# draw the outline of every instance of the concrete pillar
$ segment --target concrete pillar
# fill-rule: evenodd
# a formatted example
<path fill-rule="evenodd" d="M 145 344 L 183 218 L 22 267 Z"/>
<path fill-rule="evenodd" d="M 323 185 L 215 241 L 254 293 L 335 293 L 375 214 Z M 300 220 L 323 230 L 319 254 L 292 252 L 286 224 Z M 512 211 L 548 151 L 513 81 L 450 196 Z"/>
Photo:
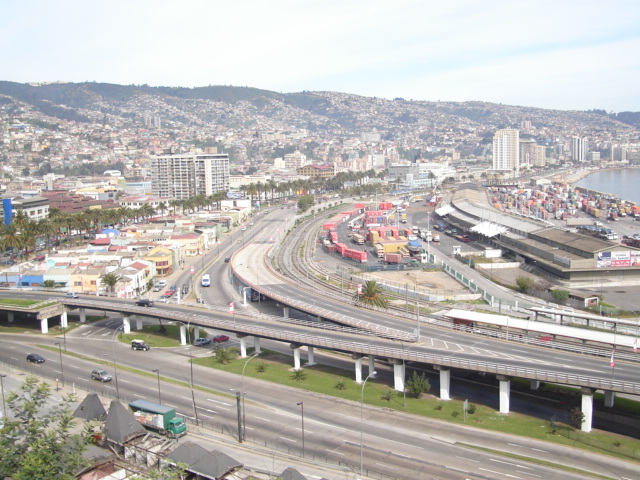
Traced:
<path fill-rule="evenodd" d="M 248 289 L 247 288 L 243 288 L 242 291 L 242 304 L 245 308 L 247 305 L 247 293 L 246 293 Z"/>
<path fill-rule="evenodd" d="M 541 382 L 538 380 L 531 380 L 530 383 L 530 389 L 535 391 L 539 389 L 540 385 Z"/>
<path fill-rule="evenodd" d="M 315 365 L 314 358 L 314 350 L 313 346 L 308 346 L 307 349 L 308 359 L 307 364 L 308 366 L 313 365 Z"/>
<path fill-rule="evenodd" d="M 510 406 L 510 377 L 502 375 L 497 375 L 496 377 L 499 381 L 499 412 L 503 414 L 508 414 Z"/>
<path fill-rule="evenodd" d="M 238 338 L 238 339 L 240 343 L 240 358 L 246 358 L 247 356 L 247 336 L 243 336 Z"/>
<path fill-rule="evenodd" d="M 86 323 L 86 309 L 84 308 L 79 308 L 80 323 L 82 324 Z"/>
<path fill-rule="evenodd" d="M 7 312 L 7 318 L 9 323 L 13 323 L 15 319 L 14 318 L 14 312 Z"/>
<path fill-rule="evenodd" d="M 124 315 L 123 318 L 123 333 L 125 334 L 129 334 L 131 331 L 130 318 L 128 315 Z"/>
<path fill-rule="evenodd" d="M 583 387 L 581 388 L 582 394 L 582 401 L 581 410 L 584 416 L 583 421 L 581 428 L 582 431 L 587 433 L 591 432 L 592 427 L 593 411 L 593 389 Z"/>
<path fill-rule="evenodd" d="M 260 344 L 261 338 L 259 337 L 254 337 L 254 353 L 256 354 L 260 354 L 261 352 L 261 348 Z"/>
<path fill-rule="evenodd" d="M 405 363 L 394 363 L 393 367 L 394 369 L 394 390 L 399 391 L 404 391 L 405 371 Z"/>
<path fill-rule="evenodd" d="M 300 351 L 300 347 L 298 346 L 294 348 L 293 347 L 294 361 L 294 370 L 296 371 L 301 369 Z"/>
<path fill-rule="evenodd" d="M 289 307 L 284 307 L 283 310 L 283 317 L 285 318 L 289 318 Z"/>
<path fill-rule="evenodd" d="M 63 312 L 60 317 L 60 324 L 61 328 L 65 328 L 65 330 L 68 326 L 68 314 L 67 312 Z"/>
<path fill-rule="evenodd" d="M 450 400 L 450 381 L 451 373 L 449 368 L 443 367 L 435 367 L 440 373 L 439 378 L 440 376 L 440 400 L 446 401 Z"/>
<path fill-rule="evenodd" d="M 184 346 L 185 345 L 187 344 L 186 337 L 186 326 L 184 325 L 180 325 L 179 329 L 180 333 L 180 344 Z"/>
<path fill-rule="evenodd" d="M 143 328 L 143 320 L 140 318 L 136 318 L 136 329 L 137 331 L 141 331 Z"/>
<path fill-rule="evenodd" d="M 373 356 L 369 356 L 368 359 L 368 365 L 369 367 L 368 372 L 371 376 L 372 372 L 375 372 L 375 357 Z M 372 378 L 376 376 L 372 375 Z"/>
<path fill-rule="evenodd" d="M 363 382 L 362 377 L 362 356 L 358 354 L 357 353 L 354 357 L 355 361 L 355 379 L 356 383 L 360 384 Z"/>
<path fill-rule="evenodd" d="M 605 391 L 604 406 L 608 408 L 612 408 L 614 406 L 615 400 L 615 392 L 613 391 Z"/>
<path fill-rule="evenodd" d="M 48 333 L 48 318 L 43 318 L 45 319 L 41 319 L 41 333 L 46 334 Z"/>
<path fill-rule="evenodd" d="M 193 339 L 199 338 L 200 334 L 199 331 L 199 327 L 197 326 L 193 326 Z"/>

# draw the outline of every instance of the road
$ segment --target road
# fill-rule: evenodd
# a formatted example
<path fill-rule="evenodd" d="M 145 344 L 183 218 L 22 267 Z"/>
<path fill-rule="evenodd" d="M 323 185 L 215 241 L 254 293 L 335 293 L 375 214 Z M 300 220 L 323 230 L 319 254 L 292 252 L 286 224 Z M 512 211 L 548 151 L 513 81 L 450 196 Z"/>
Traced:
<path fill-rule="evenodd" d="M 614 478 L 639 478 L 640 467 L 624 462 L 549 444 L 449 424 L 368 406 L 352 402 L 273 384 L 249 377 L 240 377 L 194 365 L 194 385 L 208 390 L 195 389 L 196 406 L 202 432 L 211 431 L 229 441 L 237 438 L 237 413 L 234 396 L 244 388 L 246 394 L 247 442 L 298 456 L 302 455 L 301 413 L 297 403 L 304 402 L 305 424 L 305 456 L 317 462 L 325 461 L 349 463 L 356 472 L 360 464 L 360 430 L 363 437 L 363 462 L 366 473 L 369 469 L 396 478 L 438 478 L 442 479 L 519 478 L 576 479 L 585 477 L 470 449 L 463 445 L 476 445 L 495 450 L 530 456 L 561 464 L 574 463 L 584 470 L 595 472 Z M 92 356 L 100 360 L 117 358 L 120 401 L 126 402 L 139 398 L 157 401 L 159 395 L 157 379 L 154 374 L 142 376 L 129 369 L 138 369 L 148 372 L 153 368 L 159 369 L 161 378 L 160 393 L 163 403 L 174 407 L 193 422 L 195 418 L 189 383 L 191 371 L 188 361 L 190 352 L 199 356 L 210 354 L 207 349 L 183 347 L 134 352 L 126 345 L 112 341 L 116 320 L 102 324 L 86 325 L 67 337 L 67 351 Z M 3 335 L 0 341 L 0 362 L 62 380 L 62 371 L 55 351 L 38 348 L 35 343 L 52 345 L 58 339 L 18 335 Z M 90 380 L 89 372 L 97 363 L 63 353 L 64 383 L 94 390 L 108 397 L 115 397 L 115 382 L 103 383 Z M 41 353 L 48 361 L 40 365 L 26 364 L 25 348 Z M 168 379 L 184 382 L 182 386 L 170 383 Z M 304 468 L 313 471 L 313 463 Z"/>

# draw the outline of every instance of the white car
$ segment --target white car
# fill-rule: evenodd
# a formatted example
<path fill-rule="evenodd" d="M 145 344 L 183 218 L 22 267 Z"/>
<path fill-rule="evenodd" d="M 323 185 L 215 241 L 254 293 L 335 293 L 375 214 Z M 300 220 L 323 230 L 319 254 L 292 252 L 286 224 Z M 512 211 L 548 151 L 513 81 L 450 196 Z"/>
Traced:
<path fill-rule="evenodd" d="M 73 292 L 69 292 L 65 294 L 65 297 L 68 298 L 78 299 L 79 297 L 79 295 L 77 293 Z"/>
<path fill-rule="evenodd" d="M 248 228 L 247 227 L 243 225 L 241 228 L 242 231 L 244 231 Z"/>

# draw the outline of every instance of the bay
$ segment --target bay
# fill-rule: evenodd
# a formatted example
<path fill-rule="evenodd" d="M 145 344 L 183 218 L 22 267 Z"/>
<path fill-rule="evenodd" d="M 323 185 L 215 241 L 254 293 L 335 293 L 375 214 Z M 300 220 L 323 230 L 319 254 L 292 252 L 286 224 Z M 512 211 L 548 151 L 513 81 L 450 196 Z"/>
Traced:
<path fill-rule="evenodd" d="M 627 168 L 623 169 L 599 170 L 574 183 L 575 186 L 586 188 L 600 192 L 610 194 L 619 198 L 625 200 L 640 204 L 640 169 L 636 168 Z"/>

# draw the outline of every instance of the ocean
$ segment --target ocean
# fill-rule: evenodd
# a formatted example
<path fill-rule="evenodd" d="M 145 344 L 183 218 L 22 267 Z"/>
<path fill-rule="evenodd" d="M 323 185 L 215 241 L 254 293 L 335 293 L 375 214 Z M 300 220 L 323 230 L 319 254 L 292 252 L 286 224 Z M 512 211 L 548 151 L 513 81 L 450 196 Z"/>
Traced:
<path fill-rule="evenodd" d="M 609 193 L 621 199 L 633 202 L 640 205 L 640 190 L 637 185 L 640 185 L 640 168 L 629 168 L 624 169 L 600 170 L 590 174 L 586 177 L 574 183 L 574 185 L 604 193 Z"/>

